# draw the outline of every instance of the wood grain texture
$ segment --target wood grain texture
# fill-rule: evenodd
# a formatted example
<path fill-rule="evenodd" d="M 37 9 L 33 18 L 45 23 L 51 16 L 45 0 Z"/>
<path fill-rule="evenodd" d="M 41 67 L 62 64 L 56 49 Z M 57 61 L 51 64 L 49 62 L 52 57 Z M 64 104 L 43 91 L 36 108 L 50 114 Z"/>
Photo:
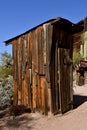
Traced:
<path fill-rule="evenodd" d="M 67 64 L 67 56 L 68 54 L 68 58 L 72 59 L 72 35 L 66 30 L 61 27 L 57 24 L 46 23 L 42 25 L 19 37 L 13 41 L 13 51 L 14 67 L 13 65 L 14 73 L 14 103 L 15 105 L 19 104 L 18 105 L 22 104 L 32 109 L 32 111 L 38 111 L 46 115 L 49 113 L 57 114 L 56 113 L 62 112 L 62 113 L 71 109 L 70 103 L 71 103 L 72 96 L 71 89 L 72 82 L 71 77 L 72 79 L 72 73 L 71 69 L 72 69 L 71 65 Z M 66 56 L 65 58 L 65 54 L 67 54 Z M 66 60 L 66 64 L 65 66 L 65 62 Z"/>

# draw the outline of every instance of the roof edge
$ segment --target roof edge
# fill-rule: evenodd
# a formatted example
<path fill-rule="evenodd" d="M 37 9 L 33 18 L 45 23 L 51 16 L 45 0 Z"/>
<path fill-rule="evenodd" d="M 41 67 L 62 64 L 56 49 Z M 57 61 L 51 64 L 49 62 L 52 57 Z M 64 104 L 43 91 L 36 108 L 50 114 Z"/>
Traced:
<path fill-rule="evenodd" d="M 53 24 L 58 21 L 60 20 L 64 20 L 72 24 L 72 22 L 66 19 L 61 17 L 56 17 L 58 18 L 51 19 L 40 24 L 30 29 L 25 32 L 18 35 L 12 38 L 5 41 L 4 40 L 5 45 L 13 44 L 11 42 L 15 39 L 21 36 L 26 34 L 31 31 L 44 24 L 51 22 L 51 24 Z"/>

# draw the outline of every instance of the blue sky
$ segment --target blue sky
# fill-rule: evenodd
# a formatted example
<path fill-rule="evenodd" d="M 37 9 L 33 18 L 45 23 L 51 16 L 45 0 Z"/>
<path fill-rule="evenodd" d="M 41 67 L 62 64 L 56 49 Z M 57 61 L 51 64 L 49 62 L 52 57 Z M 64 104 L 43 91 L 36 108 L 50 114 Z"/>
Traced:
<path fill-rule="evenodd" d="M 75 23 L 79 21 L 85 17 L 87 16 L 87 0 L 0 0 L 0 53 L 2 53 L 5 51 L 9 52 L 7 53 L 12 53 L 12 49 L 10 44 L 10 46 L 5 46 L 4 41 L 9 39 L 22 33 L 39 24 L 45 21 L 59 16 L 67 19 Z"/>

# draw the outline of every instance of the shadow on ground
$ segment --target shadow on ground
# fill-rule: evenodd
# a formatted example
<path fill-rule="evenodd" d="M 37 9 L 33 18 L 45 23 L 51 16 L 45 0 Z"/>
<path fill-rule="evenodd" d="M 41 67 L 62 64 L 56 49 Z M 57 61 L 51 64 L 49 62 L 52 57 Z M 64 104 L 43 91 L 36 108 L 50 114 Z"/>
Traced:
<path fill-rule="evenodd" d="M 6 115 L 6 111 L 2 111 L 1 113 L 0 111 L 0 119 L 4 117 Z"/>
<path fill-rule="evenodd" d="M 28 119 L 25 115 L 24 117 L 22 117 L 12 120 L 8 120 L 6 124 L 8 127 L 9 128 L 15 128 L 18 129 L 22 124 L 22 126 L 26 124 L 31 124 L 31 121 L 34 119 L 32 117 L 28 117 Z M 25 127 L 29 128 L 29 130 L 33 127 L 30 125 L 29 125 Z"/>
<path fill-rule="evenodd" d="M 32 129 L 33 125 L 34 126 L 33 122 L 35 119 L 29 114 L 28 113 L 18 116 L 14 119 L 13 119 L 12 115 L 11 117 L 7 115 L 7 112 L 9 111 L 0 111 L 0 130 L 5 130 L 6 127 L 7 129 L 7 130 L 11 129 L 12 130 L 12 129 L 17 130 L 18 128 L 23 129 L 24 129 L 25 126 L 26 129 L 30 129 L 28 130 Z"/>
<path fill-rule="evenodd" d="M 78 107 L 82 104 L 87 101 L 87 96 L 77 95 L 73 95 L 73 107 L 74 109 Z"/>

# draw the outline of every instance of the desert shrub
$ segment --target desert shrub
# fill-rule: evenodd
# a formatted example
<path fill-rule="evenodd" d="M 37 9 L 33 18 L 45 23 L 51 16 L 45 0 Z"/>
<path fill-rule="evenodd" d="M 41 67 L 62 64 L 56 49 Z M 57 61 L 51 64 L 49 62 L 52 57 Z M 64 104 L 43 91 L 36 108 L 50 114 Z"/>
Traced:
<path fill-rule="evenodd" d="M 74 67 L 77 63 L 77 66 L 83 58 L 80 53 L 81 52 L 78 52 L 75 48 L 73 51 L 73 65 Z"/>
<path fill-rule="evenodd" d="M 76 66 L 79 66 L 80 61 L 83 60 L 83 56 L 79 53 L 81 52 L 78 52 L 75 48 L 73 51 L 73 80 L 76 80 L 77 76 L 76 75 L 76 69 L 75 71 Z"/>
<path fill-rule="evenodd" d="M 0 53 L 0 78 L 7 78 L 9 76 L 7 75 L 12 75 L 13 71 L 12 72 L 13 67 L 12 69 L 13 61 L 12 56 L 6 52 L 2 53 Z"/>
<path fill-rule="evenodd" d="M 3 79 L 1 83 L 0 84 L 0 109 L 3 109 L 9 107 L 11 104 L 11 99 L 13 96 L 13 77 L 11 76 L 6 77 L 8 78 Z"/>
<path fill-rule="evenodd" d="M 0 78 L 7 78 L 9 74 L 10 76 L 12 73 L 12 67 L 8 68 L 9 67 L 1 67 L 0 70 Z"/>

